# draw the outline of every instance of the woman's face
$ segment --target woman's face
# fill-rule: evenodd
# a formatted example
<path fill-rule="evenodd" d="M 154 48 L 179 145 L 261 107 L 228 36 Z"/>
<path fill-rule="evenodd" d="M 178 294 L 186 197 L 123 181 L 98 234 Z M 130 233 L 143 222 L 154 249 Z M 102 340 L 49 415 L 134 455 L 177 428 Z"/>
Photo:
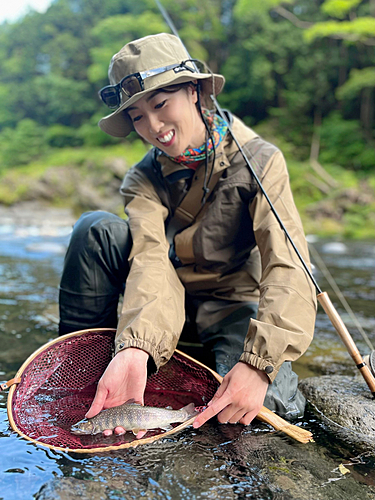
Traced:
<path fill-rule="evenodd" d="M 143 97 L 127 110 L 136 131 L 141 137 L 170 156 L 174 157 L 179 155 L 189 147 L 198 148 L 205 142 L 205 127 L 198 111 L 195 105 L 197 101 L 197 93 L 195 88 L 189 86 L 173 92 L 157 91 Z"/>

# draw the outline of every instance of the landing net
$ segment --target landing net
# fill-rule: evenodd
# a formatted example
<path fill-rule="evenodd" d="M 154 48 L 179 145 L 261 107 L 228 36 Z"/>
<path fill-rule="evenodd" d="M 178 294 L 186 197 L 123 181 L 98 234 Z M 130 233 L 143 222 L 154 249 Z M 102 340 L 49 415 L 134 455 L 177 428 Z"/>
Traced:
<path fill-rule="evenodd" d="M 91 453 L 137 446 L 176 432 L 190 425 L 195 417 L 180 425 L 174 424 L 173 430 L 166 432 L 159 430 L 149 431 L 143 439 L 138 440 L 129 432 L 122 436 L 113 435 L 106 438 L 100 434 L 93 436 L 77 436 L 70 432 L 71 426 L 82 419 L 90 406 L 95 394 L 97 383 L 113 356 L 115 329 L 91 329 L 64 335 L 43 346 L 27 359 L 15 376 L 21 380 L 10 388 L 8 400 L 8 415 L 11 427 L 23 437 L 36 443 L 54 449 L 84 453 Z M 176 350 L 170 361 L 148 379 L 144 399 L 145 405 L 178 409 L 192 402 L 197 406 L 204 406 L 213 396 L 219 385 L 215 373 L 200 363 Z"/>

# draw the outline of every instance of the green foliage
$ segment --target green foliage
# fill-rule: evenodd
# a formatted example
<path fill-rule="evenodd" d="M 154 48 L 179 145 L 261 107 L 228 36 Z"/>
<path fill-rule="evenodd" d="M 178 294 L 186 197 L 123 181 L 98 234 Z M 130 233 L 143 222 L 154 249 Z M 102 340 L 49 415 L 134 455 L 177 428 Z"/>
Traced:
<path fill-rule="evenodd" d="M 19 112 L 17 112 L 14 100 L 10 94 L 8 86 L 0 83 L 0 128 L 13 125 L 18 121 L 19 116 Z"/>
<path fill-rule="evenodd" d="M 375 36 L 375 18 L 371 17 L 362 17 L 349 21 L 329 21 L 315 24 L 305 32 L 306 41 L 310 42 L 318 38 L 336 36 L 352 42 L 362 42 Z"/>
<path fill-rule="evenodd" d="M 312 137 L 321 124 L 321 144 L 319 161 L 325 166 L 333 163 L 346 169 L 339 174 L 342 180 L 353 170 L 371 176 L 375 171 L 374 147 L 375 67 L 374 41 L 375 37 L 374 0 L 163 0 L 163 5 L 174 22 L 190 54 L 207 62 L 212 71 L 224 74 L 226 81 L 224 92 L 219 97 L 220 102 L 250 125 L 260 129 L 264 137 L 275 141 L 292 159 L 290 166 L 293 189 L 302 210 L 310 202 L 317 203 L 323 194 L 308 182 L 308 163 Z M 41 158 L 70 162 L 73 157 L 84 165 L 91 149 L 97 157 L 129 143 L 104 134 L 97 126 L 98 119 L 109 112 L 98 98 L 97 91 L 108 82 L 107 70 L 111 57 L 132 39 L 159 32 L 170 31 L 153 0 L 73 0 L 54 0 L 45 14 L 31 12 L 17 23 L 0 25 L 0 158 L 2 171 L 31 162 L 36 173 Z M 327 232 L 340 229 L 332 221 L 321 223 Z M 18 193 L 14 176 L 11 192 Z M 354 214 L 347 224 L 351 225 L 358 214 Z"/>
<path fill-rule="evenodd" d="M 363 132 L 358 121 L 354 120 L 344 120 L 339 112 L 332 112 L 328 117 L 324 119 L 321 129 L 321 148 L 319 160 L 323 163 L 335 163 L 341 166 L 370 171 L 374 169 L 375 161 L 375 152 L 374 148 L 367 145 Z"/>
<path fill-rule="evenodd" d="M 280 5 L 293 4 L 293 0 L 237 0 L 235 7 L 235 16 L 239 19 L 249 19 L 254 16 L 261 14 L 268 14 L 271 9 L 276 7 Z"/>
<path fill-rule="evenodd" d="M 77 133 L 79 138 L 82 140 L 84 145 L 93 147 L 109 145 L 119 143 L 120 139 L 113 137 L 102 132 L 98 125 L 98 120 L 97 115 L 95 115 L 90 121 L 83 124 L 79 129 Z"/>
<path fill-rule="evenodd" d="M 347 99 L 351 99 L 357 97 L 364 88 L 375 88 L 375 68 L 371 68 L 357 69 L 352 69 L 349 76 L 348 80 L 342 86 L 337 89 L 336 94 L 338 99 L 342 100 Z"/>
<path fill-rule="evenodd" d="M 46 149 L 46 145 L 44 137 L 44 128 L 38 125 L 35 121 L 29 119 L 21 120 L 15 129 L 5 128 L 0 135 L 0 152 L 1 165 L 4 167 L 8 167 L 22 164 L 26 164 L 38 158 Z"/>
<path fill-rule="evenodd" d="M 93 47 L 90 51 L 93 63 L 88 67 L 88 77 L 91 82 L 95 83 L 99 82 L 104 84 L 107 79 L 108 68 L 111 57 L 121 49 L 125 44 L 134 39 L 146 36 L 152 33 L 157 33 L 165 30 L 165 25 L 160 17 L 149 11 L 143 12 L 143 14 L 136 16 L 129 14 L 112 16 L 104 19 L 93 28 L 92 33 L 93 37 L 99 41 L 99 44 Z"/>
<path fill-rule="evenodd" d="M 53 125 L 46 130 L 45 138 L 48 145 L 54 148 L 61 148 L 79 146 L 83 145 L 83 141 L 79 136 L 78 138 L 77 130 L 71 127 L 64 126 L 64 125 L 57 124 Z"/>
<path fill-rule="evenodd" d="M 322 6 L 322 12 L 323 12 L 331 17 L 335 17 L 341 19 L 345 18 L 349 12 L 360 4 L 363 0 L 325 0 Z"/>
<path fill-rule="evenodd" d="M 41 124 L 50 125 L 57 123 L 66 124 L 66 125 L 79 123 L 81 118 L 89 115 L 96 109 L 95 94 L 89 86 L 88 82 L 65 78 L 52 73 L 45 76 L 37 76 L 30 84 L 24 83 L 20 85 L 23 92 L 20 98 L 20 105 L 26 110 L 29 116 L 34 116 Z"/>

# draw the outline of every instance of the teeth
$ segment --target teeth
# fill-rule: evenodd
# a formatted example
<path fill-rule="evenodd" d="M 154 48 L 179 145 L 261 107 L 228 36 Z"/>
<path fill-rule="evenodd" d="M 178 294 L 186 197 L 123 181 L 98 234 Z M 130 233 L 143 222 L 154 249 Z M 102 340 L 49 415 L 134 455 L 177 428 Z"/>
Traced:
<path fill-rule="evenodd" d="M 169 133 L 162 137 L 159 137 L 158 140 L 162 143 L 166 143 L 170 141 L 173 137 L 174 134 L 173 131 L 170 131 Z"/>

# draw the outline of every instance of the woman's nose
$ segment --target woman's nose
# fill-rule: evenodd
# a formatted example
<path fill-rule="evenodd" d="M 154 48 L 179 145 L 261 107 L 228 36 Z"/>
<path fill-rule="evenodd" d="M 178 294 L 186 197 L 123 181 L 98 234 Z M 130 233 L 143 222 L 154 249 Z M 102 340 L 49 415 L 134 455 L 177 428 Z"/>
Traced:
<path fill-rule="evenodd" d="M 157 114 L 150 114 L 148 118 L 149 124 L 149 129 L 150 133 L 156 134 L 159 133 L 162 128 L 162 123 Z"/>

